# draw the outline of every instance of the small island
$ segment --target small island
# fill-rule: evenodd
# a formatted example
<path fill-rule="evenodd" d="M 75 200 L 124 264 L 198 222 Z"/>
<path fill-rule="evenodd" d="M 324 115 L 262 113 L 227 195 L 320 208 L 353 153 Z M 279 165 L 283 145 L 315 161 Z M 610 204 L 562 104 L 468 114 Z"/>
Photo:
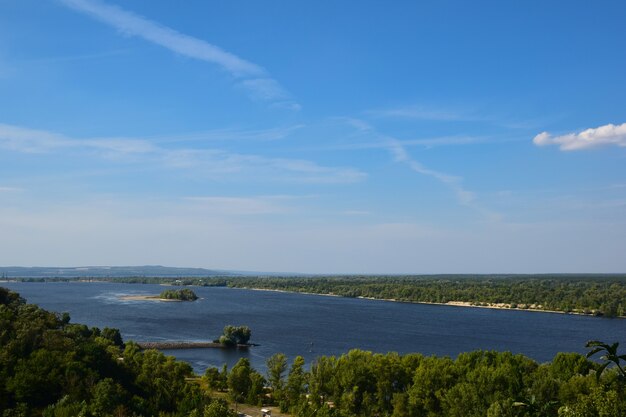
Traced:
<path fill-rule="evenodd" d="M 193 291 L 189 289 L 183 289 L 173 290 L 169 289 L 162 292 L 159 296 L 160 299 L 168 300 L 189 301 L 194 301 L 198 299 L 197 295 Z"/>
<path fill-rule="evenodd" d="M 130 295 L 118 297 L 122 300 L 131 301 L 194 301 L 198 299 L 197 295 L 193 291 L 189 289 L 184 289 L 174 290 L 170 289 L 162 292 L 158 295 Z"/>
<path fill-rule="evenodd" d="M 225 347 L 247 347 L 252 345 L 248 343 L 251 336 L 251 329 L 247 326 L 236 326 L 228 325 L 224 327 L 222 335 L 216 340 L 214 340 L 215 343 L 219 343 Z"/>

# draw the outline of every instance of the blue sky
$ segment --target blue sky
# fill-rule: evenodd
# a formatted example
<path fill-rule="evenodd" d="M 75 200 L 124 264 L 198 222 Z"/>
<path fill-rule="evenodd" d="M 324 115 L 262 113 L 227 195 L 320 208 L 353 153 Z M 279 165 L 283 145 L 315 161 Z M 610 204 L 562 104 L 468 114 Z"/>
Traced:
<path fill-rule="evenodd" d="M 582 1 L 428 1 L 256 2 L 191 0 L 180 3 L 151 0 L 0 0 L 0 249 L 1 265 L 50 266 L 153 264 L 247 270 L 340 273 L 626 272 L 626 71 L 626 5 L 621 1 L 586 2 Z"/>

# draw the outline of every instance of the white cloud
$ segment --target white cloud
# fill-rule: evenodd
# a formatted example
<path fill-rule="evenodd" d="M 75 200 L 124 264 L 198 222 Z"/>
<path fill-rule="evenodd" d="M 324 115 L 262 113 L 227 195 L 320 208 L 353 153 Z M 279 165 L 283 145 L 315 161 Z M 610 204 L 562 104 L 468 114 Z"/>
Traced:
<path fill-rule="evenodd" d="M 542 132 L 534 137 L 533 142 L 536 146 L 558 145 L 561 150 L 566 151 L 581 150 L 604 146 L 613 146 L 626 147 L 626 123 L 619 125 L 609 124 L 595 128 L 587 129 L 578 133 L 573 133 L 557 136 L 553 136 L 547 132 Z"/>
<path fill-rule="evenodd" d="M 249 154 L 242 154 L 219 149 L 167 148 L 159 146 L 145 139 L 131 138 L 103 138 L 75 139 L 60 134 L 10 125 L 0 124 L 0 148 L 23 153 L 50 153 L 63 150 L 67 158 L 76 157 L 69 150 L 81 156 L 85 153 L 98 157 L 138 163 L 145 167 L 149 164 L 154 164 L 160 168 L 188 170 L 198 175 L 213 178 L 245 178 L 270 181 L 310 183 L 351 183 L 363 180 L 367 175 L 361 171 L 353 168 L 324 166 L 308 160 L 280 158 Z"/>
<path fill-rule="evenodd" d="M 218 65 L 236 78 L 245 79 L 239 83 L 248 90 L 253 98 L 268 101 L 288 101 L 295 108 L 296 103 L 291 100 L 290 94 L 275 80 L 268 76 L 267 71 L 260 66 L 237 56 L 203 40 L 182 33 L 114 5 L 108 4 L 99 0 L 60 0 L 60 2 L 70 8 L 83 13 L 112 26 L 122 33 L 129 36 L 137 36 L 181 55 Z"/>

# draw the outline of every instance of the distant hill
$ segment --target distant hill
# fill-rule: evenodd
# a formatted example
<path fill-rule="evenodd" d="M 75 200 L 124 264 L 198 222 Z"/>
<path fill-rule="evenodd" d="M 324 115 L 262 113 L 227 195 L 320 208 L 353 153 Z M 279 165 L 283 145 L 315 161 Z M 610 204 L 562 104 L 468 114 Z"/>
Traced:
<path fill-rule="evenodd" d="M 149 265 L 145 266 L 96 266 L 74 267 L 0 267 L 0 277 L 13 278 L 81 278 L 128 277 L 194 277 L 221 276 L 228 275 L 230 276 L 247 275 L 242 273 L 222 270 L 213 270 L 201 268 L 189 268 L 169 267 L 154 265 Z"/>

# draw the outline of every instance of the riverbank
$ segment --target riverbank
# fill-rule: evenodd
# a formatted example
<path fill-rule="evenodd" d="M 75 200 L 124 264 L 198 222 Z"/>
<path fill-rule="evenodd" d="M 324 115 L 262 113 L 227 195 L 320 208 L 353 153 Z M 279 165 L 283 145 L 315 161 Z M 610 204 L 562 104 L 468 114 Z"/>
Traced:
<path fill-rule="evenodd" d="M 519 307 L 514 307 L 508 303 L 492 303 L 478 302 L 456 301 L 450 301 L 443 303 L 438 302 L 416 301 L 370 297 L 358 296 L 356 298 L 361 299 L 382 301 L 400 303 L 434 305 L 460 307 L 483 308 L 501 310 L 512 310 L 533 312 L 542 313 L 554 313 L 558 314 L 588 316 L 594 317 L 594 313 L 587 313 L 576 311 L 565 312 L 565 311 L 545 309 L 541 305 L 533 304 L 529 305 L 525 308 Z M 344 297 L 340 295 L 331 293 L 321 293 L 294 291 L 287 290 L 243 287 L 228 287 L 257 291 L 266 291 L 288 293 L 314 295 L 336 297 Z M 626 316 L 616 316 L 615 318 L 625 319 Z"/>
<path fill-rule="evenodd" d="M 241 344 L 233 346 L 228 346 L 220 343 L 212 342 L 197 342 L 175 341 L 162 341 L 156 342 L 147 341 L 143 342 L 136 342 L 138 346 L 142 349 L 172 350 L 179 349 L 189 349 L 208 348 L 231 349 L 246 349 L 253 346 L 259 346 L 255 344 Z"/>

